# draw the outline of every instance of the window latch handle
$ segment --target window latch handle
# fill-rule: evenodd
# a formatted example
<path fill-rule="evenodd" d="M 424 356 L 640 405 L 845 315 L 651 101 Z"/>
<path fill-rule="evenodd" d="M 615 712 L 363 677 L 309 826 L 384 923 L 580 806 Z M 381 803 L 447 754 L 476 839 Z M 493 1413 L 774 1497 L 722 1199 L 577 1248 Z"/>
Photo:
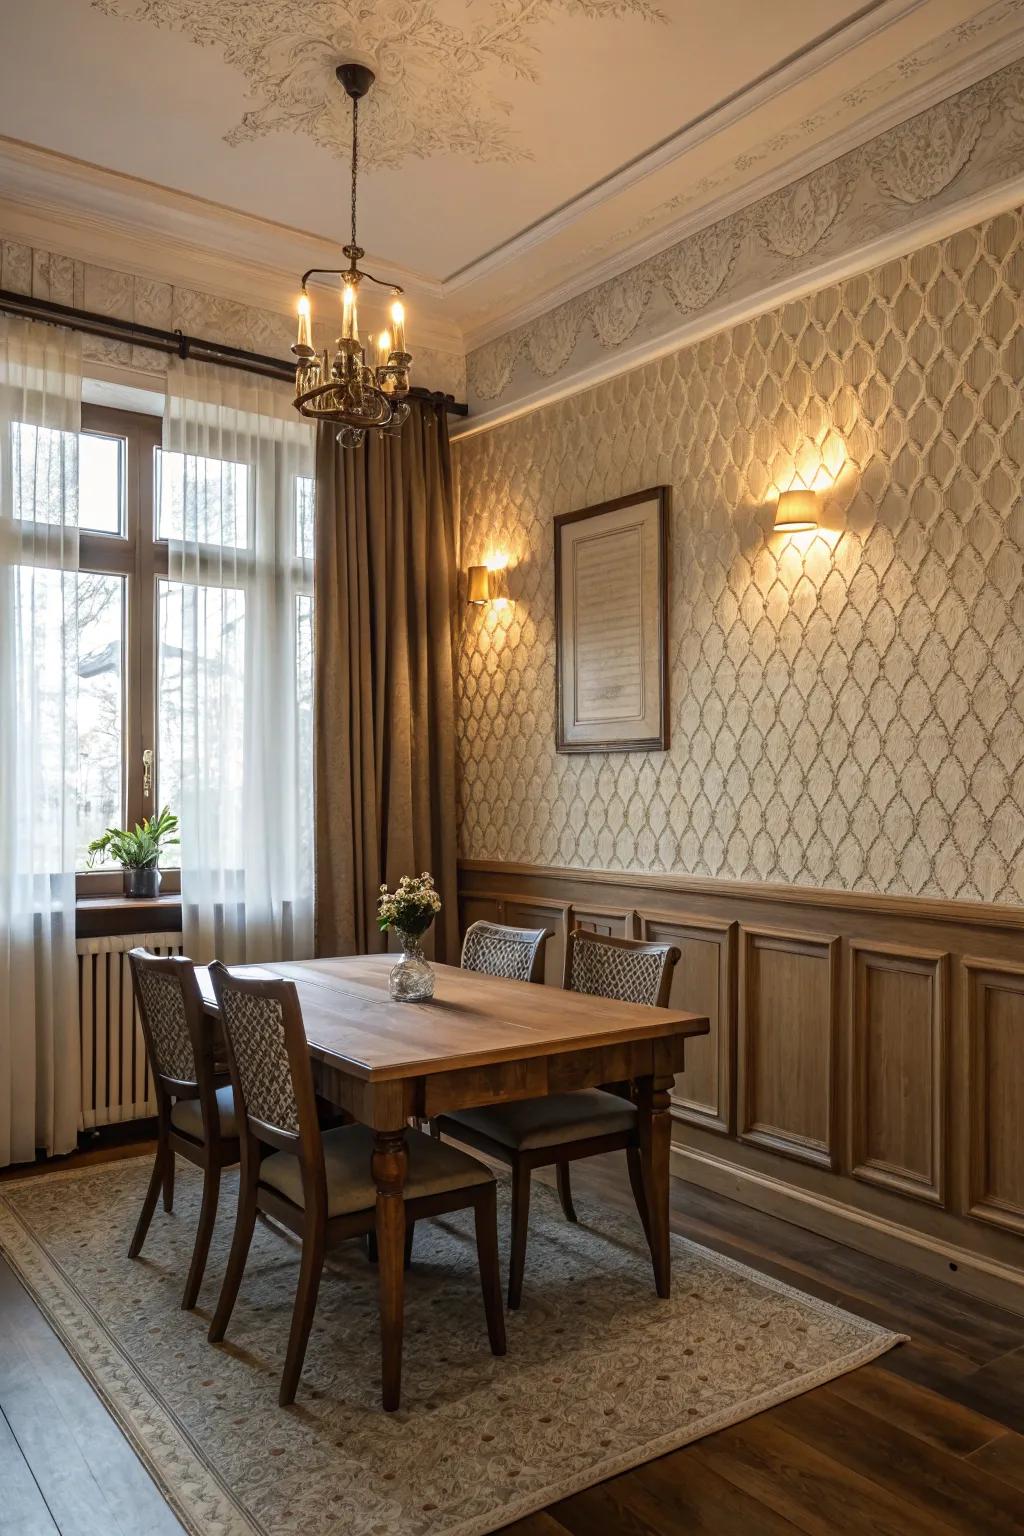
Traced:
<path fill-rule="evenodd" d="M 148 798 L 152 787 L 153 749 L 147 748 L 142 752 L 143 770 L 143 790 L 144 798 Z"/>

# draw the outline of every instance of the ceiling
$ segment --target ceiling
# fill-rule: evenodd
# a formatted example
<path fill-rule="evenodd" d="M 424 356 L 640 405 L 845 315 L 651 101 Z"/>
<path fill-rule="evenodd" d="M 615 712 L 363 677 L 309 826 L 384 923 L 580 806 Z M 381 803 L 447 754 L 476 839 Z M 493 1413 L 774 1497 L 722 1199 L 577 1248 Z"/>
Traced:
<path fill-rule="evenodd" d="M 981 5 L 958 0 L 636 0 L 238 0 L 4 0 L 4 44 L 0 61 L 0 199 L 22 206 L 48 207 L 95 229 L 101 220 L 129 235 L 219 250 L 292 283 L 291 273 L 324 262 L 346 234 L 349 106 L 334 78 L 335 63 L 351 57 L 371 64 L 379 79 L 363 108 L 360 238 L 377 265 L 405 281 L 438 328 L 473 344 L 616 269 L 757 194 L 1006 62 L 1024 48 L 1023 0 Z"/>

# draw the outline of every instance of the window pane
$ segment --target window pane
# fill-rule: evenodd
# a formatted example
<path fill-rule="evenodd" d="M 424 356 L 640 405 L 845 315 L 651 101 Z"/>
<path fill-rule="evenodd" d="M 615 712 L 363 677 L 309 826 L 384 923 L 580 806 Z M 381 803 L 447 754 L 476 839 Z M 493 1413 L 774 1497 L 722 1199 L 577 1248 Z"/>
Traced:
<path fill-rule="evenodd" d="M 314 556 L 315 482 L 313 477 L 297 476 L 295 481 L 296 535 L 295 553 L 300 559 L 313 560 Z"/>
<path fill-rule="evenodd" d="M 244 696 L 245 595 L 238 589 L 160 581 L 158 596 L 158 801 L 183 819 L 202 813 L 202 806 L 215 806 L 220 820 L 214 837 L 225 869 L 241 866 Z M 168 862 L 177 863 L 178 852 L 171 849 Z M 226 819 L 220 813 L 227 806 Z"/>
<path fill-rule="evenodd" d="M 213 546 L 244 548 L 249 544 L 249 465 L 158 450 L 156 460 L 157 539 L 184 540 Z"/>
<path fill-rule="evenodd" d="M 78 746 L 76 867 L 81 870 L 88 866 L 87 846 L 109 826 L 123 823 L 123 717 L 124 577 L 80 572 L 77 579 L 77 648 L 73 660 L 77 673 L 77 696 Z"/>
<path fill-rule="evenodd" d="M 113 534 L 123 533 L 123 468 L 124 439 L 82 432 L 79 442 L 79 523 L 82 528 Z"/>

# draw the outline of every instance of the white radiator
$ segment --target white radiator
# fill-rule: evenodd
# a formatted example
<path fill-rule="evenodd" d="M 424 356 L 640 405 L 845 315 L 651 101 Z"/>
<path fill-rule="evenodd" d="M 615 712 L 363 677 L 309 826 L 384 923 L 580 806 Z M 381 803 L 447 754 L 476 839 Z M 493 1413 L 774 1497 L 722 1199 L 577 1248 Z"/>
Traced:
<path fill-rule="evenodd" d="M 81 1055 L 81 1102 L 80 1131 L 156 1115 L 156 1104 L 141 1025 L 133 995 L 128 950 L 140 946 L 161 955 L 182 953 L 182 934 L 163 932 L 77 940 Z"/>

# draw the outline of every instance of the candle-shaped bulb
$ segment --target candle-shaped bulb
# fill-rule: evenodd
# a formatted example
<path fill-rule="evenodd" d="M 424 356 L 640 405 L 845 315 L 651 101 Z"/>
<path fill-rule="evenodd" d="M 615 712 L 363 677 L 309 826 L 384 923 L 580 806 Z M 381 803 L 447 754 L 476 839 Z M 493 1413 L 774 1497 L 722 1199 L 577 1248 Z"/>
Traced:
<path fill-rule="evenodd" d="M 379 334 L 377 342 L 377 360 L 378 366 L 384 367 L 388 364 L 391 353 L 391 338 L 389 330 L 385 330 Z"/>
<path fill-rule="evenodd" d="M 297 307 L 298 321 L 297 346 L 311 349 L 311 303 L 308 295 L 304 289 L 299 298 Z"/>
<path fill-rule="evenodd" d="M 356 306 L 356 288 L 353 283 L 345 282 L 342 289 L 342 329 L 341 334 L 343 339 L 358 340 L 358 332 Z"/>
<path fill-rule="evenodd" d="M 397 353 L 406 353 L 405 314 L 404 306 L 397 296 L 392 303 L 390 312 L 391 318 L 391 333 L 393 340 L 393 350 Z"/>

